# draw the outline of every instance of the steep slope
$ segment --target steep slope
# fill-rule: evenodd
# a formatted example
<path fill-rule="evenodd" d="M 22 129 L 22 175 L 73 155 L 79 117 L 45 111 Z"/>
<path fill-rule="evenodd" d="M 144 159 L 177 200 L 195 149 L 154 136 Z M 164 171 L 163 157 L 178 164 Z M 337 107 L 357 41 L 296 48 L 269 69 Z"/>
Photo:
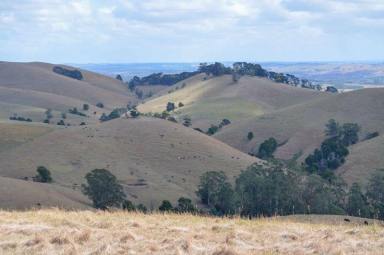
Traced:
<path fill-rule="evenodd" d="M 200 74 L 181 82 L 171 87 L 160 96 L 149 100 L 143 104 L 139 105 L 138 109 L 143 112 L 161 112 L 165 110 L 168 102 L 174 102 L 177 106 L 179 102 L 183 102 L 184 106 L 176 109 L 175 114 L 180 118 L 184 115 L 189 115 L 192 119 L 193 127 L 206 128 L 213 124 L 217 124 L 224 118 L 228 119 L 232 122 L 239 123 L 247 119 L 253 118 L 272 111 L 318 98 L 327 97 L 329 94 L 307 89 L 299 88 L 277 83 L 264 78 L 244 76 L 237 83 L 233 83 L 231 75 L 225 75 L 218 77 L 207 78 L 204 74 Z"/>
<path fill-rule="evenodd" d="M 381 133 L 384 131 L 384 88 L 377 88 L 375 89 L 366 89 L 340 94 L 328 96 L 324 98 L 318 98 L 309 102 L 291 106 L 244 122 L 228 126 L 216 135 L 215 137 L 245 152 L 256 152 L 261 142 L 270 137 L 274 137 L 283 145 L 279 147 L 274 156 L 287 159 L 300 152 L 304 155 L 306 155 L 319 145 L 324 138 L 324 127 L 328 120 L 333 118 L 341 123 L 350 122 L 358 123 L 362 128 L 361 138 L 367 133 L 377 131 Z M 249 131 L 254 132 L 254 138 L 249 142 L 246 136 Z"/>
<path fill-rule="evenodd" d="M 161 200 L 168 199 L 174 202 L 181 196 L 195 198 L 195 192 L 199 178 L 204 172 L 212 170 L 223 171 L 232 177 L 238 174 L 256 159 L 245 154 L 219 141 L 186 127 L 167 121 L 155 119 L 139 118 L 141 119 L 119 119 L 100 124 L 56 130 L 47 133 L 32 140 L 0 153 L 0 161 L 2 165 L 0 172 L 1 177 L 18 178 L 33 177 L 37 166 L 42 165 L 51 170 L 56 185 L 75 189 L 79 192 L 79 186 L 84 180 L 84 174 L 96 168 L 106 168 L 116 175 L 124 186 L 129 198 L 134 201 L 145 203 L 148 207 L 157 206 Z"/>
<path fill-rule="evenodd" d="M 360 183 L 364 185 L 368 183 L 369 179 L 374 172 L 379 169 L 384 169 L 384 136 L 382 135 L 370 140 L 364 141 L 355 145 L 351 148 L 350 153 L 345 164 L 336 171 L 347 181 L 348 185 L 356 182 Z"/>

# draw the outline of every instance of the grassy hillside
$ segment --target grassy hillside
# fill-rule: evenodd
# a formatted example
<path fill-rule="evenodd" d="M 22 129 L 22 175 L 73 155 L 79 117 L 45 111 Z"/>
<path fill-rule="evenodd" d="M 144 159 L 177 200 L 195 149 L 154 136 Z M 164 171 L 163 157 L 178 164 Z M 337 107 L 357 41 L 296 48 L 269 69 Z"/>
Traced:
<path fill-rule="evenodd" d="M 5 255 L 10 254 L 202 254 L 225 255 L 263 254 L 382 254 L 384 250 L 382 243 L 383 227 L 375 222 L 368 226 L 351 223 L 343 224 L 343 217 L 331 216 L 321 217 L 317 216 L 311 217 L 311 221 L 319 217 L 319 222 L 310 223 L 302 220 L 307 216 L 250 220 L 202 217 L 189 215 L 155 214 L 145 215 L 141 214 L 118 212 L 68 212 L 56 210 L 43 210 L 41 211 L 11 212 L 0 211 L 0 253 Z"/>
<path fill-rule="evenodd" d="M 175 85 L 171 87 L 160 96 L 149 100 L 143 104 L 139 105 L 138 109 L 142 112 L 161 112 L 165 110 L 168 102 L 173 102 L 177 104 L 181 101 L 185 106 L 176 109 L 175 114 L 180 118 L 185 115 L 189 115 L 192 119 L 192 123 L 194 127 L 206 128 L 213 124 L 218 124 L 224 117 L 235 123 L 240 123 L 247 119 L 252 119 L 265 113 L 297 104 L 317 98 L 327 97 L 327 94 L 308 89 L 298 88 L 274 82 L 263 78 L 243 76 L 237 83 L 233 83 L 231 75 L 225 75 L 218 77 L 213 77 L 206 79 L 205 74 L 199 74 Z"/>
<path fill-rule="evenodd" d="M 345 164 L 339 170 L 338 168 L 338 173 L 350 184 L 354 182 L 358 182 L 366 185 L 368 181 L 373 172 L 378 169 L 384 169 L 384 160 L 383 156 L 384 150 L 384 136 L 382 135 L 370 140 L 364 141 L 356 145 L 351 148 L 350 153 Z"/>
<path fill-rule="evenodd" d="M 219 141 L 191 129 L 168 121 L 156 119 L 138 118 L 140 119 L 119 119 L 100 124 L 85 126 L 58 129 L 36 137 L 13 148 L 0 152 L 0 161 L 2 165 L 0 176 L 19 179 L 27 177 L 32 178 L 36 173 L 36 167 L 42 165 L 51 170 L 56 185 L 73 189 L 80 193 L 80 185 L 84 180 L 84 174 L 96 168 L 106 168 L 116 175 L 131 200 L 144 203 L 150 208 L 158 206 L 161 200 L 168 199 L 174 202 L 181 196 L 195 198 L 195 191 L 200 177 L 204 172 L 214 170 L 221 170 L 231 177 L 238 174 L 257 159 L 245 154 Z"/>
<path fill-rule="evenodd" d="M 124 107 L 130 102 L 136 102 L 136 98 L 127 88 L 123 83 L 118 80 L 80 69 L 83 77 L 81 81 L 54 72 L 53 69 L 56 65 L 44 63 L 26 63 L 0 62 L 0 103 L 4 105 L 10 104 L 14 107 L 0 107 L 0 119 L 7 119 L 14 114 L 26 118 L 30 118 L 35 122 L 42 122 L 45 118 L 44 113 L 46 109 L 53 109 L 57 118 L 51 121 L 55 124 L 61 117 L 61 112 L 68 112 L 68 109 L 75 107 L 81 111 L 83 104 L 90 104 L 90 109 L 86 113 L 90 118 L 76 116 L 68 114 L 66 122 L 73 125 L 77 125 L 82 122 L 89 123 L 94 123 L 104 111 L 108 113 L 111 109 L 118 107 Z M 100 109 L 95 106 L 99 102 L 103 103 L 106 109 Z M 65 66 L 59 65 L 70 70 L 74 69 L 73 67 Z"/>
<path fill-rule="evenodd" d="M 350 122 L 358 123 L 362 128 L 361 138 L 365 138 L 366 133 L 375 131 L 384 132 L 384 116 L 383 112 L 384 106 L 384 88 L 377 88 L 375 89 L 364 89 L 342 94 L 332 95 L 322 98 L 320 97 L 314 100 L 275 111 L 250 120 L 228 126 L 216 135 L 215 137 L 243 151 L 247 152 L 251 151 L 256 152 L 261 142 L 270 137 L 275 137 L 278 141 L 284 145 L 279 147 L 275 155 L 275 157 L 288 159 L 297 153 L 307 154 L 320 145 L 324 138 L 324 127 L 328 120 L 333 118 L 341 123 Z M 246 136 L 249 131 L 254 132 L 254 139 L 248 141 Z M 369 163 L 366 167 L 370 167 Z"/>

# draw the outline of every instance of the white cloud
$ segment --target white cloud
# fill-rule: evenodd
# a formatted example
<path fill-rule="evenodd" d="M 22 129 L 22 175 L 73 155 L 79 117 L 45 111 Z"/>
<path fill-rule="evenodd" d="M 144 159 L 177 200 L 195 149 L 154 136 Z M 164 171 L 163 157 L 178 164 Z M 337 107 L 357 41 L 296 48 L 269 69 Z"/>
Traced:
<path fill-rule="evenodd" d="M 352 49 L 361 50 L 364 46 L 364 40 L 357 42 L 351 40 L 357 38 L 365 38 L 370 47 L 365 54 L 370 58 L 375 57 L 374 52 L 384 52 L 380 43 L 384 38 L 384 22 L 381 14 L 384 9 L 384 2 L 380 0 L 229 0 L 113 0 L 106 1 L 98 0 L 53 0 L 49 1 L 39 0 L 26 0 L 20 1 L 0 0 L 0 55 L 12 59 L 24 59 L 37 58 L 43 60 L 56 59 L 61 62 L 92 61 L 160 61 L 164 60 L 185 61 L 201 58 L 206 60 L 220 58 L 229 60 L 246 58 L 263 59 L 325 58 L 332 59 L 343 41 Z M 66 49 L 74 54 L 65 54 Z M 346 59 L 354 56 L 345 54 Z"/>

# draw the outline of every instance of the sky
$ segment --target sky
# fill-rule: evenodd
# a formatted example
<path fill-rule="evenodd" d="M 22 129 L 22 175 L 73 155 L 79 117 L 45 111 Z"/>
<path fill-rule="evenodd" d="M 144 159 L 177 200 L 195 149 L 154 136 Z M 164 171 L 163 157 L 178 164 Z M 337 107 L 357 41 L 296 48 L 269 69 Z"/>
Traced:
<path fill-rule="evenodd" d="M 0 61 L 40 61 L 56 63 L 107 63 L 233 61 L 250 61 L 254 62 L 277 61 L 384 61 L 384 0 L 107 0 L 0 0 Z"/>

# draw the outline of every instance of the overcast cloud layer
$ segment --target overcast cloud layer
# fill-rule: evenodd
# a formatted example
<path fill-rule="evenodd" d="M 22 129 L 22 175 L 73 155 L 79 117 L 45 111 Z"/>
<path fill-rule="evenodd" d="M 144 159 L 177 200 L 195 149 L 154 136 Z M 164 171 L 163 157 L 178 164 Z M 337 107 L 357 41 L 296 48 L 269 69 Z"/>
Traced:
<path fill-rule="evenodd" d="M 255 61 L 311 61 L 334 60 L 354 61 L 363 60 L 384 60 L 384 0 L 209 0 L 110 0 L 106 1 L 32 0 L 0 0 L 0 60 L 19 61 L 75 62 L 79 63 L 98 62 L 185 62 L 238 60 Z"/>

